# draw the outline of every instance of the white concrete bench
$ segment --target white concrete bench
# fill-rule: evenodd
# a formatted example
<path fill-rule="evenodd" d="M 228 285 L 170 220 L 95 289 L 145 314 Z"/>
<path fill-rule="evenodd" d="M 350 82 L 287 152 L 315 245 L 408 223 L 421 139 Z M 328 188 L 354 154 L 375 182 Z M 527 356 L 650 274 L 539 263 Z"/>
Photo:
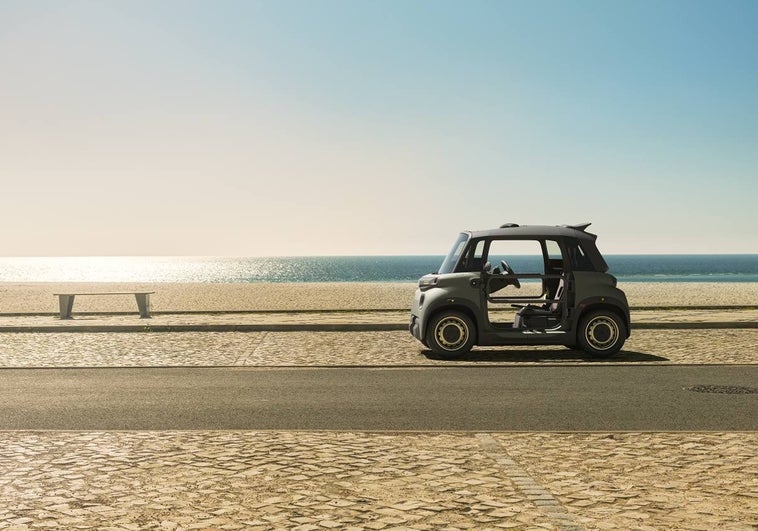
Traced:
<path fill-rule="evenodd" d="M 71 315 L 75 296 L 92 296 L 115 295 L 135 295 L 139 312 L 141 318 L 150 318 L 150 296 L 155 291 L 139 292 L 130 291 L 126 292 L 91 292 L 69 293 L 55 293 L 54 295 L 59 297 L 60 319 L 72 319 Z"/>

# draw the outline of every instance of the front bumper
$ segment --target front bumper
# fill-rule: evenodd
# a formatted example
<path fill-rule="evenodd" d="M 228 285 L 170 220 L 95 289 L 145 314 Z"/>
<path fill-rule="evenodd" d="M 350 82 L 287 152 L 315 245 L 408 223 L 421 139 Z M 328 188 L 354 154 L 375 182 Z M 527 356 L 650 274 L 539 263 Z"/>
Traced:
<path fill-rule="evenodd" d="M 417 339 L 423 342 L 423 339 L 421 335 L 420 319 L 415 315 L 412 314 L 410 319 L 409 328 L 410 333 Z"/>

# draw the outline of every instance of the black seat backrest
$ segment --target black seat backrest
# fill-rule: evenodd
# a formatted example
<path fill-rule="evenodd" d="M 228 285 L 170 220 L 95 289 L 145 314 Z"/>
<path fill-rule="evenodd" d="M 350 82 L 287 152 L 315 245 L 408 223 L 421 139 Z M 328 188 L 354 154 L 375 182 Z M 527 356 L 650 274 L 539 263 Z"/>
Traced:
<path fill-rule="evenodd" d="M 560 304 L 559 300 L 561 299 L 564 289 L 564 281 L 563 277 L 561 277 L 558 284 L 554 297 L 553 298 L 558 302 L 554 302 L 549 305 L 549 310 L 553 312 L 557 312 L 560 308 Z"/>

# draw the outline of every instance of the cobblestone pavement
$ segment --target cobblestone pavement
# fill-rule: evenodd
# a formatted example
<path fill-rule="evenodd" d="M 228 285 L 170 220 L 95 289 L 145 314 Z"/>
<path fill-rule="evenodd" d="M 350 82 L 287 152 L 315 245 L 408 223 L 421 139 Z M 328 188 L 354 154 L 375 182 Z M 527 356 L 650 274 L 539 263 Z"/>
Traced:
<path fill-rule="evenodd" d="M 184 332 L 136 333 L 0 333 L 0 367 L 205 366 L 354 366 L 367 365 L 400 366 L 415 365 L 434 366 L 504 364 L 520 365 L 554 363 L 569 364 L 601 363 L 758 364 L 758 329 L 725 330 L 641 330 L 634 332 L 621 353 L 610 360 L 594 361 L 582 352 L 559 347 L 476 347 L 465 359 L 453 361 L 438 360 L 407 332 Z"/>
<path fill-rule="evenodd" d="M 684 529 L 693 530 L 758 529 L 758 434 L 725 433 L 695 434 L 625 433 L 621 434 L 506 434 L 496 435 L 511 457 L 566 508 L 579 522 L 589 528 L 610 529 Z"/>
<path fill-rule="evenodd" d="M 302 432 L 2 432 L 0 436 L 0 528 L 14 530 L 49 528 L 78 529 L 399 529 L 754 529 L 758 524 L 757 435 L 741 433 L 703 434 L 630 433 L 618 434 L 412 434 Z"/>

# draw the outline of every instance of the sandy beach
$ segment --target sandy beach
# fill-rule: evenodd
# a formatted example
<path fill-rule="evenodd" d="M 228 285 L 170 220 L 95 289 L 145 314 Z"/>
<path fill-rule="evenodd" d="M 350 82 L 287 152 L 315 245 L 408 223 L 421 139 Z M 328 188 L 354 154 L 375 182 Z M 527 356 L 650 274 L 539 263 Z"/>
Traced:
<path fill-rule="evenodd" d="M 52 294 L 60 292 L 95 292 L 143 290 L 156 292 L 150 301 L 154 312 L 188 311 L 209 312 L 275 310 L 390 309 L 403 310 L 410 307 L 416 283 L 245 283 L 232 284 L 186 283 L 0 283 L 0 314 L 27 313 L 53 313 L 58 311 L 58 298 Z M 619 285 L 626 293 L 631 307 L 664 306 L 709 306 L 756 305 L 758 300 L 758 283 L 628 283 Z M 136 306 L 132 296 L 110 296 L 106 297 L 81 297 L 76 300 L 74 311 L 133 312 Z"/>

